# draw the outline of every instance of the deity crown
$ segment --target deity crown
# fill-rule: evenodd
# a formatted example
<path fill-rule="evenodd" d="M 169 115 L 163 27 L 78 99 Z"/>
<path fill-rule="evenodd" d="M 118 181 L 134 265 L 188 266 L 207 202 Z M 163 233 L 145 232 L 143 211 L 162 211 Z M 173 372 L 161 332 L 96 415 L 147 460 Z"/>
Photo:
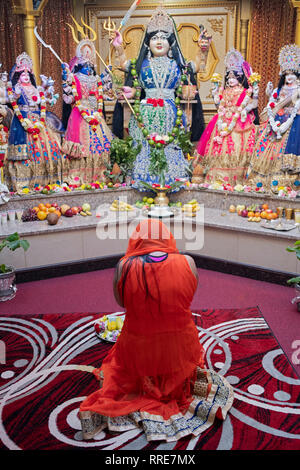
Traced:
<path fill-rule="evenodd" d="M 233 48 L 226 54 L 225 59 L 225 64 L 226 72 L 236 72 L 240 75 L 244 74 L 243 73 L 243 66 L 244 60 L 243 56 L 240 52 Z"/>
<path fill-rule="evenodd" d="M 279 55 L 280 75 L 281 75 L 287 71 L 300 72 L 300 47 L 295 44 L 291 44 L 283 47 L 280 51 Z"/>
<path fill-rule="evenodd" d="M 163 7 L 158 7 L 153 15 L 150 20 L 147 26 L 147 33 L 151 33 L 157 31 L 163 31 L 169 34 L 170 35 L 174 30 L 174 26 L 173 22 L 171 18 Z"/>
<path fill-rule="evenodd" d="M 16 71 L 20 71 L 26 69 L 30 71 L 32 71 L 33 65 L 32 59 L 30 57 L 25 51 L 16 58 Z"/>

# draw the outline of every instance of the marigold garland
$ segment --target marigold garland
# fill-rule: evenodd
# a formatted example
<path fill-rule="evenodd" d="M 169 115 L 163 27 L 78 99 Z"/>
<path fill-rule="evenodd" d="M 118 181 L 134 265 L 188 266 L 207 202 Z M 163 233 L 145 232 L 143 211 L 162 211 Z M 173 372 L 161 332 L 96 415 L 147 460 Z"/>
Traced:
<path fill-rule="evenodd" d="M 40 108 L 40 118 L 37 122 L 33 123 L 28 117 L 24 118 L 15 99 L 11 83 L 8 83 L 7 87 L 7 91 L 10 102 L 12 105 L 14 112 L 25 131 L 33 135 L 33 140 L 37 140 L 39 135 L 41 131 L 45 126 L 46 120 L 46 101 L 45 96 L 43 91 L 39 91 L 41 101 Z"/>
<path fill-rule="evenodd" d="M 72 91 L 75 101 L 75 105 L 78 109 L 82 117 L 92 128 L 93 132 L 95 132 L 98 126 L 103 115 L 103 85 L 101 80 L 97 80 L 97 92 L 90 92 L 90 95 L 95 95 L 97 99 L 97 111 L 90 114 L 87 108 L 84 107 L 81 103 L 81 101 L 78 95 L 76 84 L 74 76 L 72 78 L 72 86 L 71 84 Z"/>

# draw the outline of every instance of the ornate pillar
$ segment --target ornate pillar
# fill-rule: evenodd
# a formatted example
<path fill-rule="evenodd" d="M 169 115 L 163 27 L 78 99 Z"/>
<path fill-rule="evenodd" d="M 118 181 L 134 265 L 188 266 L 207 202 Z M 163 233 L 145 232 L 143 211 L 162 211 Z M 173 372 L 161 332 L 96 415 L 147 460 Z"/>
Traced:
<path fill-rule="evenodd" d="M 249 24 L 251 16 L 251 0 L 241 0 L 241 9 L 240 30 L 240 51 L 243 55 L 245 59 L 246 60 L 247 60 L 247 56 L 249 29 Z"/>
<path fill-rule="evenodd" d="M 38 51 L 37 40 L 34 34 L 35 22 L 35 17 L 38 17 L 40 15 L 48 0 L 43 0 L 40 2 L 38 7 L 34 8 L 33 0 L 16 0 L 13 7 L 13 12 L 23 16 L 24 28 L 24 46 L 25 50 L 32 59 L 33 61 L 33 71 L 35 75 L 37 82 L 39 82 L 40 72 L 40 64 Z"/>
<path fill-rule="evenodd" d="M 249 19 L 241 19 L 240 22 L 241 26 L 240 27 L 240 51 L 246 60 L 247 54 L 248 35 Z"/>
<path fill-rule="evenodd" d="M 296 29 L 295 38 L 295 42 L 299 47 L 300 45 L 300 0 L 291 0 L 292 5 L 296 10 L 296 16 L 297 14 L 296 21 Z"/>

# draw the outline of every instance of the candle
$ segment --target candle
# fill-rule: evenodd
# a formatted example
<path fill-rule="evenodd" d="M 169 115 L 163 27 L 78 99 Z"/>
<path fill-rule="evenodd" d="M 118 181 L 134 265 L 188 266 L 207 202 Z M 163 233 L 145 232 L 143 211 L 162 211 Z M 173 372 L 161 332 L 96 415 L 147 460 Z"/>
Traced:
<path fill-rule="evenodd" d="M 294 219 L 296 224 L 300 224 L 300 209 L 295 209 L 294 212 Z"/>

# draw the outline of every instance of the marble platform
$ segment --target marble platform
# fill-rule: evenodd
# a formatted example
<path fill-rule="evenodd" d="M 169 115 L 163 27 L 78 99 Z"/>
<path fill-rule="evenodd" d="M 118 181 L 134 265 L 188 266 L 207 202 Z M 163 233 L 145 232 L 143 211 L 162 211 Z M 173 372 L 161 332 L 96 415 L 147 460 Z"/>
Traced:
<path fill-rule="evenodd" d="M 141 198 L 141 194 L 129 189 L 120 191 L 113 190 L 105 192 L 77 194 L 69 193 L 47 196 L 38 198 L 39 202 L 55 201 L 61 204 L 77 205 L 84 202 L 90 202 L 92 209 L 92 216 L 83 217 L 78 215 L 71 218 L 61 217 L 57 225 L 51 227 L 47 221 L 23 222 L 10 222 L 0 225 L 0 241 L 7 235 L 16 231 L 31 244 L 26 254 L 22 249 L 11 253 L 4 249 L 1 255 L 1 262 L 15 266 L 17 269 L 38 267 L 108 256 L 122 255 L 126 250 L 130 234 L 140 220 L 145 217 L 140 209 L 127 212 L 111 212 L 109 209 L 111 202 L 119 196 L 132 203 Z M 178 248 L 183 251 L 227 261 L 288 273 L 300 273 L 300 265 L 294 253 L 287 253 L 286 248 L 300 238 L 299 226 L 288 232 L 280 232 L 263 228 L 260 223 L 250 222 L 236 214 L 228 213 L 228 207 L 236 196 L 231 194 L 225 196 L 219 192 L 199 191 L 185 191 L 171 195 L 169 200 L 186 202 L 196 198 L 202 206 L 196 217 L 192 218 L 180 212 L 170 220 L 163 219 L 164 223 L 170 223 L 170 227 L 177 241 Z M 242 198 L 236 199 L 236 203 L 251 204 L 253 199 L 259 203 L 268 202 L 274 208 L 280 205 L 284 206 L 298 207 L 300 202 L 294 201 L 294 206 L 288 200 L 286 205 L 273 198 L 260 198 L 256 194 L 250 197 L 246 194 Z M 28 203 L 28 207 L 33 207 L 37 199 L 28 197 L 9 201 L 7 206 L 16 208 L 22 204 Z M 227 202 L 224 206 L 224 196 Z M 217 207 L 210 207 L 214 203 Z"/>

